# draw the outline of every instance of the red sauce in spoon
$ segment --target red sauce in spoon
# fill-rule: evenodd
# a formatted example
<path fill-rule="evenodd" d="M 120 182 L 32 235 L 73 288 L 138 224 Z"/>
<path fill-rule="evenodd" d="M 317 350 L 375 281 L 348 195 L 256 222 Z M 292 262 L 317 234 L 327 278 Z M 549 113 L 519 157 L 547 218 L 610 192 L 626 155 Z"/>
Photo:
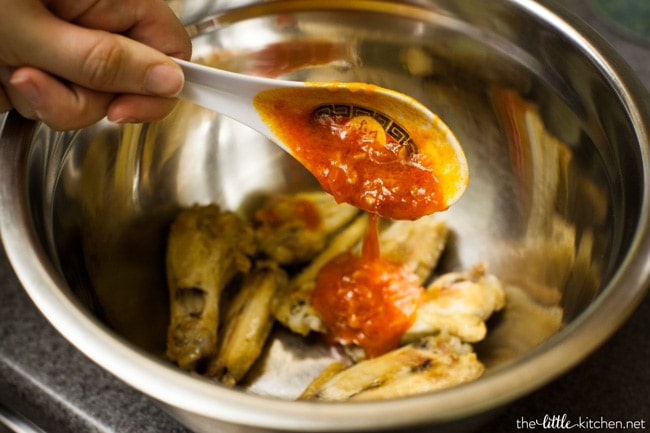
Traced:
<path fill-rule="evenodd" d="M 398 109 L 388 107 L 393 119 L 369 107 L 381 107 L 387 100 L 372 92 L 378 87 L 368 84 L 348 84 L 344 88 L 332 83 L 330 87 L 288 88 L 274 89 L 262 92 L 255 97 L 254 104 L 262 119 L 291 152 L 317 179 L 325 191 L 331 193 L 337 201 L 349 203 L 366 211 L 395 219 L 415 219 L 428 214 L 447 209 L 451 202 L 457 198 L 467 184 L 466 166 L 449 142 L 453 135 L 442 122 L 425 117 L 420 110 L 405 103 Z M 332 104 L 322 105 L 327 100 L 338 101 Z"/>

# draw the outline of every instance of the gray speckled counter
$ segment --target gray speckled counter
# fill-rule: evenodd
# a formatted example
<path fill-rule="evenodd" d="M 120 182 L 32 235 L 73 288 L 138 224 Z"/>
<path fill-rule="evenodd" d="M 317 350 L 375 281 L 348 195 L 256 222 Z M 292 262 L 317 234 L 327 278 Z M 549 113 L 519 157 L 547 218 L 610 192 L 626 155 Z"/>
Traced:
<path fill-rule="evenodd" d="M 182 433 L 187 431 L 158 407 L 156 403 L 108 374 L 67 343 L 43 318 L 22 290 L 5 257 L 4 251 L 0 251 L 0 433 L 6 432 L 1 422 L 8 409 L 44 431 L 50 433 L 66 432 Z M 563 417 L 574 424 L 581 420 L 602 421 L 638 421 L 642 431 L 650 429 L 650 378 L 647 367 L 650 351 L 648 336 L 650 301 L 649 296 L 623 328 L 599 350 L 574 369 L 543 388 L 511 405 L 482 430 L 489 432 L 526 430 L 561 431 L 521 422 L 543 421 L 545 417 Z M 605 36 L 628 61 L 650 90 L 650 42 L 644 44 L 611 30 L 602 19 L 583 6 L 594 0 L 571 0 L 566 7 L 578 13 Z M 17 431 L 33 431 L 23 419 L 15 418 L 26 429 Z M 603 427 L 591 430 L 618 431 Z M 586 426 L 572 430 L 589 430 Z"/>

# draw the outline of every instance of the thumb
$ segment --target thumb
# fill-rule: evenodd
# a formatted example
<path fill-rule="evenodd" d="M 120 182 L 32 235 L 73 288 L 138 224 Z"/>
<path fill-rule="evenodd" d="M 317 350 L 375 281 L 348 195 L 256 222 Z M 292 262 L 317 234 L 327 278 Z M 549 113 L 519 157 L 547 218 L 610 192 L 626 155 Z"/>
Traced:
<path fill-rule="evenodd" d="M 148 46 L 127 37 L 101 30 L 84 28 L 52 17 L 52 26 L 39 26 L 47 31 L 37 31 L 36 39 L 39 46 L 48 48 L 33 52 L 29 61 L 32 65 L 86 88 L 102 92 L 138 94 L 168 97 L 174 97 L 181 91 L 184 81 L 183 74 L 179 66 L 164 54 Z M 56 43 L 52 43 L 51 34 L 57 34 Z"/>

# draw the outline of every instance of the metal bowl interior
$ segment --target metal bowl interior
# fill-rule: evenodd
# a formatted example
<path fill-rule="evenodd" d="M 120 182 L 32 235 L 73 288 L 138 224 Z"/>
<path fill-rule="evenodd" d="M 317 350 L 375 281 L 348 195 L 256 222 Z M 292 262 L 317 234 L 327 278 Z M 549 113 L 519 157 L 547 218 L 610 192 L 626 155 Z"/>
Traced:
<path fill-rule="evenodd" d="M 471 429 L 489 412 L 551 380 L 584 358 L 618 327 L 644 295 L 648 277 L 648 146 L 649 111 L 642 87 L 614 54 L 586 29 L 575 30 L 557 13 L 530 1 L 301 1 L 282 0 L 226 11 L 193 27 L 195 58 L 237 72 L 298 80 L 370 82 L 411 95 L 432 109 L 455 131 L 467 154 L 471 179 L 466 195 L 445 214 L 454 235 L 440 270 L 465 268 L 480 261 L 527 300 L 489 323 L 489 336 L 476 350 L 489 369 L 479 381 L 432 394 L 367 404 L 314 404 L 292 401 L 310 375 L 329 359 L 321 344 L 307 343 L 278 328 L 254 378 L 239 389 L 229 389 L 181 372 L 163 359 L 168 307 L 164 267 L 165 237 L 169 222 L 182 207 L 211 202 L 246 213 L 263 193 L 316 188 L 313 178 L 287 154 L 238 122 L 184 102 L 163 122 L 122 127 L 105 122 L 80 131 L 59 134 L 10 114 L 2 130 L 0 167 L 3 240 L 12 263 L 31 297 L 52 323 L 85 354 L 123 380 L 162 402 L 172 413 L 196 431 L 234 430 L 242 426 L 252 430 L 343 431 L 426 426 L 428 432 L 456 425 Z M 561 313 L 561 322 L 549 321 L 548 312 Z"/>

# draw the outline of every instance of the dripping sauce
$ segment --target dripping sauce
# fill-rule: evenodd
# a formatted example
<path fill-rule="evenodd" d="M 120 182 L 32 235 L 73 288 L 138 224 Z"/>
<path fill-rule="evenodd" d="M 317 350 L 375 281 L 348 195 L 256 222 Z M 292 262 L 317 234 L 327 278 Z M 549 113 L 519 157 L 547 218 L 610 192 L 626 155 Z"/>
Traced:
<path fill-rule="evenodd" d="M 371 223 L 360 255 L 355 255 L 351 252 L 343 253 L 326 264 L 317 275 L 316 283 L 311 299 L 312 305 L 320 315 L 326 328 L 326 338 L 330 344 L 348 345 L 353 344 L 363 348 L 367 357 L 374 357 L 398 347 L 402 335 L 412 324 L 424 290 L 420 285 L 416 276 L 401 263 L 393 262 L 381 257 L 378 244 L 377 225 L 377 215 L 371 215 Z"/>
<path fill-rule="evenodd" d="M 420 112 L 403 107 L 398 122 L 368 108 L 377 106 L 372 85 L 358 84 L 351 88 L 289 88 L 268 90 L 257 95 L 253 103 L 262 119 L 295 157 L 314 175 L 325 191 L 331 193 L 338 202 L 347 202 L 369 213 L 371 222 L 359 255 L 348 252 L 336 257 L 324 266 L 317 276 L 311 302 L 326 326 L 326 338 L 330 343 L 361 346 L 368 357 L 374 357 L 397 347 L 403 334 L 413 324 L 423 291 L 416 275 L 403 265 L 382 257 L 379 249 L 377 221 L 379 216 L 395 219 L 413 219 L 445 209 L 462 193 L 467 183 L 466 166 L 449 142 L 451 132 L 439 123 L 430 128 L 423 127 L 429 119 L 423 119 Z M 337 100 L 336 104 L 318 106 L 324 100 Z"/>

